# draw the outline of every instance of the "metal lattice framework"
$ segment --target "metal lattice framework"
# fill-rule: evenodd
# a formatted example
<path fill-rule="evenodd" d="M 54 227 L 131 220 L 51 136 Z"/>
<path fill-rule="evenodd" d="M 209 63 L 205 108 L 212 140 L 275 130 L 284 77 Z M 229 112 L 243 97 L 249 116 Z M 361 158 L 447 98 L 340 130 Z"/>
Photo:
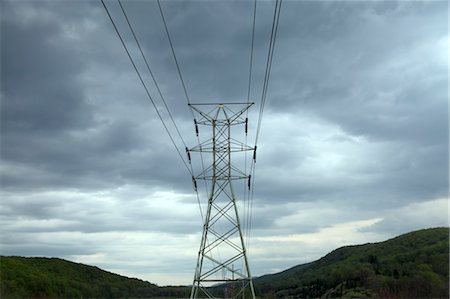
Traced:
<path fill-rule="evenodd" d="M 206 153 L 212 157 L 212 163 L 193 179 L 196 189 L 196 180 L 205 180 L 209 182 L 208 201 L 200 247 L 191 294 L 191 298 L 255 298 L 254 289 L 245 247 L 233 185 L 233 181 L 247 179 L 250 188 L 250 177 L 232 164 L 232 153 L 248 151 L 253 151 L 254 148 L 232 138 L 231 135 L 234 127 L 238 125 L 245 125 L 245 132 L 247 132 L 247 118 L 243 115 L 253 103 L 223 103 L 219 104 L 189 104 L 195 114 L 200 117 L 196 120 L 196 130 L 198 134 L 198 125 L 208 126 L 212 128 L 212 136 L 208 139 L 188 151 Z"/>

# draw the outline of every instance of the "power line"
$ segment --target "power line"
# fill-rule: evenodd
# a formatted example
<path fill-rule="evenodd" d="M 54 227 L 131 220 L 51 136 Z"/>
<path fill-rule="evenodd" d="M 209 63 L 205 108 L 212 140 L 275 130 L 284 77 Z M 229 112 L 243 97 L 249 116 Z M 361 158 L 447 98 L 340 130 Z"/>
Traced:
<path fill-rule="evenodd" d="M 170 33 L 168 29 L 167 23 L 165 19 L 160 0 L 157 0 L 157 2 L 166 33 L 170 46 L 172 54 L 173 57 L 176 65 L 177 70 L 183 89 L 188 105 L 190 105 L 190 99 L 187 90 L 186 86 L 176 54 L 174 48 L 172 40 L 170 36 Z M 206 171 L 205 170 L 203 155 L 204 154 L 200 153 L 202 172 Z M 208 184 L 205 180 L 204 182 L 205 188 L 205 192 L 208 193 L 208 188 L 209 190 Z M 194 112 L 190 109 L 192 117 L 195 123 L 195 117 Z M 197 131 L 197 143 L 200 144 L 200 139 Z M 200 208 L 200 212 L 202 215 L 201 206 Z M 197 129 L 197 124 L 195 124 L 196 127 L 196 131 Z M 191 166 L 192 171 L 193 171 L 192 167 L 192 163 Z"/>
<path fill-rule="evenodd" d="M 276 0 L 273 19 L 271 34 L 270 38 L 269 47 L 266 65 L 263 87 L 261 98 L 261 103 L 260 110 L 257 127 L 257 131 L 255 141 L 255 146 L 257 145 L 264 109 L 266 100 L 268 84 L 269 84 L 270 76 L 271 69 L 274 50 L 277 34 L 280 15 L 282 0 Z"/>
<path fill-rule="evenodd" d="M 249 69 L 248 83 L 247 100 L 247 105 L 250 101 L 251 88 L 252 76 L 253 60 L 254 44 L 255 26 L 256 20 L 256 16 L 257 0 L 254 0 L 253 11 L 252 31 L 251 42 L 250 56 Z M 246 238 L 249 234 L 248 232 L 249 226 L 248 222 L 249 218 L 250 210 L 250 195 L 245 186 L 244 188 L 244 215 L 245 219 L 244 223 L 245 227 L 245 232 Z M 246 150 L 244 161 L 245 164 L 244 169 L 247 174 L 247 152 Z M 245 144 L 247 144 L 248 140 L 247 130 L 246 129 L 245 140 Z M 246 112 L 246 121 L 248 121 L 248 109 Z"/>
<path fill-rule="evenodd" d="M 169 137 L 176 150 L 187 170 L 191 175 L 193 175 L 181 153 L 176 144 L 156 105 L 137 67 L 124 41 L 111 15 L 104 1 L 105 0 L 101 0 L 102 4 L 121 42 L 133 66 L 135 71 L 139 78 L 141 83 L 145 90 L 147 95 L 153 106 Z"/>
<path fill-rule="evenodd" d="M 252 29 L 251 48 L 250 55 L 249 72 L 248 89 L 247 98 L 247 102 L 248 104 L 250 100 L 250 96 L 252 77 L 252 72 L 254 45 L 255 26 L 256 18 L 256 14 L 257 0 L 254 0 L 253 16 Z"/>
<path fill-rule="evenodd" d="M 188 95 L 187 90 L 180 68 L 178 61 L 176 57 L 175 51 L 173 45 L 168 29 L 163 12 L 160 2 L 160 0 L 157 0 L 157 1 L 162 19 L 164 24 L 166 34 L 170 44 L 171 49 L 176 65 L 177 69 L 183 88 L 188 104 L 190 104 L 190 100 Z"/>
<path fill-rule="evenodd" d="M 257 126 L 256 136 L 255 141 L 255 155 L 257 146 L 262 120 L 267 94 L 267 90 L 270 78 L 274 50 L 277 34 L 279 21 L 281 8 L 282 0 L 276 0 L 273 19 L 271 32 L 269 44 L 268 54 L 266 63 L 266 67 L 261 98 L 261 103 Z M 252 209 L 253 205 L 254 191 L 255 171 L 256 165 L 256 159 L 253 159 L 250 169 L 250 173 L 252 174 L 252 188 L 250 196 L 249 210 L 248 229 L 248 233 L 247 240 L 248 244 L 250 240 L 250 234 L 252 222 L 252 217 L 253 213 Z"/>
<path fill-rule="evenodd" d="M 177 133 L 186 149 L 188 148 L 178 128 L 167 104 L 157 82 L 152 71 L 150 67 L 147 59 L 144 53 L 136 35 L 123 6 L 120 0 L 118 2 L 132 34 L 141 54 L 142 57 L 151 76 L 158 92 L 161 99 L 163 103 L 175 128 Z M 196 195 L 199 207 L 202 220 L 203 222 L 203 214 L 201 206 L 198 191 L 196 187 L 195 189 Z M 193 170 L 192 163 L 189 161 L 191 176 L 194 172 Z"/>
<path fill-rule="evenodd" d="M 177 133 L 181 140 L 184 146 L 186 147 L 186 144 L 178 128 L 170 111 L 161 91 L 152 71 L 150 67 L 146 57 L 144 54 L 141 46 L 136 35 L 127 15 L 123 6 L 122 5 L 121 0 L 118 0 L 119 5 L 130 29 L 136 43 L 143 59 L 155 85 L 161 99 L 175 128 Z"/>

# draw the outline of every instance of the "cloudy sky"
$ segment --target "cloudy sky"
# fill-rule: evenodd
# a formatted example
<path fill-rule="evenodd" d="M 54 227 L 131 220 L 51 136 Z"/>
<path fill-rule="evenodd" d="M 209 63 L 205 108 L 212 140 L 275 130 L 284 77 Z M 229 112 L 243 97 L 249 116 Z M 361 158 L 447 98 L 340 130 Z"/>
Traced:
<path fill-rule="evenodd" d="M 416 229 L 448 225 L 448 2 L 442 1 L 286 1 L 282 8 L 269 88 L 259 140 L 249 253 L 250 266 L 254 275 L 262 275 L 314 260 L 339 246 L 379 241 Z M 1 164 L 0 255 L 57 257 L 98 266 L 107 270 L 161 284 L 191 284 L 200 241 L 202 221 L 190 177 L 149 101 L 100 1 L 52 1 L 1 1 Z M 247 95 L 253 2 L 249 1 L 161 1 L 191 101 L 246 101 Z M 194 147 L 197 141 L 192 120 L 155 1 L 122 1 L 161 90 L 187 144 Z M 256 103 L 250 114 L 250 141 L 254 139 L 274 4 L 267 0 L 257 4 L 251 100 Z M 116 1 L 106 1 L 108 6 L 164 118 L 168 119 Z M 178 147 L 183 145 L 175 134 Z"/>

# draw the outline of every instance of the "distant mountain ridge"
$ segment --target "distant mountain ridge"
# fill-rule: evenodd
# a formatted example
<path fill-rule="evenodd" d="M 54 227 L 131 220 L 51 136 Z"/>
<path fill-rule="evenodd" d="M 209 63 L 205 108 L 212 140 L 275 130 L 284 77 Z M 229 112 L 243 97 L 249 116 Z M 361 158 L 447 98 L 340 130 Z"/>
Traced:
<path fill-rule="evenodd" d="M 254 279 L 256 294 L 261 298 L 365 298 L 369 297 L 386 298 L 448 298 L 449 286 L 449 228 L 434 228 L 411 232 L 383 242 L 343 247 L 336 249 L 315 262 L 296 266 L 279 273 L 265 275 Z M 134 278 L 129 278 L 108 272 L 95 267 L 71 262 L 56 258 L 40 258 L 8 257 L 0 256 L 0 298 L 159 298 L 189 298 L 190 287 L 159 287 L 154 284 Z"/>
<path fill-rule="evenodd" d="M 365 298 L 369 297 L 388 298 L 449 298 L 449 228 L 433 228 L 408 233 L 383 242 L 341 247 L 331 252 L 315 262 L 297 266 L 275 274 L 265 275 L 254 280 L 257 293 L 266 298 L 333 298 L 337 297 L 352 298 Z"/>
<path fill-rule="evenodd" d="M 30 258 L 13 256 L 9 257 L 0 256 L 0 298 L 126 298 L 189 297 L 190 287 L 159 287 L 154 284 L 134 278 L 130 278 L 105 271 L 96 267 L 72 262 L 57 258 L 44 258 L 36 257 Z"/>

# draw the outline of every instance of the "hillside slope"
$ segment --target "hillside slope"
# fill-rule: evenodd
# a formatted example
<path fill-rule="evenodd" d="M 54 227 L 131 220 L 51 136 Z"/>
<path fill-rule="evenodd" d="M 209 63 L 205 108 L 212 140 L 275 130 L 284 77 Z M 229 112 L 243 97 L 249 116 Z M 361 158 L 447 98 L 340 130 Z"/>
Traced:
<path fill-rule="evenodd" d="M 136 298 L 165 297 L 189 297 L 190 288 L 186 287 L 159 287 L 148 282 L 133 278 L 129 278 L 111 273 L 100 269 L 96 267 L 75 263 L 56 258 L 40 258 L 8 257 L 0 256 L 0 298 L 127 298 L 132 297 Z"/>
<path fill-rule="evenodd" d="M 255 286 L 258 294 L 266 298 L 315 298 L 320 297 L 324 298 L 343 297 L 351 298 L 366 297 L 393 298 L 448 298 L 449 286 L 449 228 L 435 228 L 417 231 L 402 235 L 384 242 L 344 247 L 335 250 L 315 262 L 298 266 L 276 274 L 268 275 L 255 279 Z"/>
<path fill-rule="evenodd" d="M 449 228 L 436 228 L 413 232 L 379 243 L 343 247 L 335 250 L 315 262 L 296 266 L 279 273 L 262 276 L 254 280 L 256 293 L 261 298 L 332 298 L 336 297 L 357 298 L 375 297 L 380 298 L 448 298 L 449 260 Z M 6 257 L 0 256 L 0 298 L 162 298 L 189 298 L 190 287 L 162 287 L 137 279 L 120 276 L 94 267 L 54 258 L 40 258 Z"/>

